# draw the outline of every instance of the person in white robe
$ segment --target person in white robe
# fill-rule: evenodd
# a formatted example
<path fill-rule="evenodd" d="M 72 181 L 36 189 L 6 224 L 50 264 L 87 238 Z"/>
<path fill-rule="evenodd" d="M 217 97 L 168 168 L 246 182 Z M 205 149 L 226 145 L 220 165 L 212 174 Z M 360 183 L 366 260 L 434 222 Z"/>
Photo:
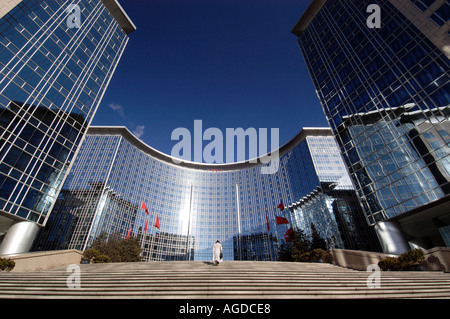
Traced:
<path fill-rule="evenodd" d="M 222 262 L 223 260 L 221 256 L 222 256 L 222 246 L 219 240 L 217 240 L 213 247 L 213 261 L 216 265 Z"/>

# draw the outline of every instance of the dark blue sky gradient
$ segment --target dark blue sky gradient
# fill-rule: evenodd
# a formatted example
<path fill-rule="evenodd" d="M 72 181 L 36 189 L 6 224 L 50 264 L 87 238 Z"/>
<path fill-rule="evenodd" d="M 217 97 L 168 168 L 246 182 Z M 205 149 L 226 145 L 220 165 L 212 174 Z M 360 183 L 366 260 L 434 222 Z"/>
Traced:
<path fill-rule="evenodd" d="M 209 127 L 218 127 L 225 134 L 225 128 L 280 128 L 280 146 L 287 142 L 299 132 L 302 127 L 328 126 L 294 35 L 290 32 L 311 0 L 148 0 L 121 0 L 121 4 L 138 29 L 130 35 L 130 40 L 96 114 L 92 125 L 122 125 L 135 132 L 141 131 L 138 135 L 146 143 L 160 151 L 170 155 L 171 149 L 178 141 L 171 141 L 171 132 L 178 127 L 186 127 L 193 133 L 194 119 L 203 120 L 203 131 Z"/>

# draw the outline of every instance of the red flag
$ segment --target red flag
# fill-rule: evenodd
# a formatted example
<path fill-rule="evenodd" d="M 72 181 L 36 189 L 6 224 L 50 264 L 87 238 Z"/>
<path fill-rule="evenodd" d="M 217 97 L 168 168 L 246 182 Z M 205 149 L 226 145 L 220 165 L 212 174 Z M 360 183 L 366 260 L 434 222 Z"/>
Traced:
<path fill-rule="evenodd" d="M 281 200 L 279 205 L 277 207 L 282 211 L 284 211 L 285 208 L 283 204 L 282 200 Z"/>
<path fill-rule="evenodd" d="M 291 226 L 291 229 L 290 227 L 284 235 L 286 241 L 290 241 L 292 240 L 291 236 L 293 233 L 293 229 Z"/>
<path fill-rule="evenodd" d="M 157 214 L 156 218 L 155 227 L 158 227 L 156 228 L 160 229 L 160 226 L 158 214 Z"/>
<path fill-rule="evenodd" d="M 131 229 L 132 228 L 130 228 L 127 234 L 126 239 L 127 241 L 130 235 Z"/>
<path fill-rule="evenodd" d="M 278 216 L 276 216 L 276 221 L 277 225 L 282 224 L 289 224 L 289 222 L 286 218 Z"/>
<path fill-rule="evenodd" d="M 145 213 L 148 215 L 149 215 L 148 210 L 143 200 L 141 204 L 141 209 L 145 209 Z"/>
<path fill-rule="evenodd" d="M 148 216 L 147 218 L 145 228 L 144 232 L 145 231 L 146 234 L 148 227 Z"/>
<path fill-rule="evenodd" d="M 266 212 L 266 220 L 268 232 L 270 232 L 270 227 L 267 214 Z"/>

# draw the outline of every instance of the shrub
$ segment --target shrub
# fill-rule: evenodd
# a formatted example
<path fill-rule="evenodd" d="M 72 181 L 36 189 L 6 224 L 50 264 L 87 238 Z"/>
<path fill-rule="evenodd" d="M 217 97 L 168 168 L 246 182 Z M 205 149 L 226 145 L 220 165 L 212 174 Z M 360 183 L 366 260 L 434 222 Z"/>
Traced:
<path fill-rule="evenodd" d="M 86 250 L 83 254 L 83 259 L 85 260 L 89 260 L 90 263 L 107 263 L 111 261 L 111 258 L 105 254 L 101 253 L 99 250 L 91 248 L 91 249 Z"/>
<path fill-rule="evenodd" d="M 317 262 L 323 260 L 326 252 L 324 249 L 318 248 L 319 249 L 315 249 L 310 252 L 311 254 L 312 260 Z"/>
<path fill-rule="evenodd" d="M 0 270 L 3 271 L 8 271 L 12 270 L 15 266 L 15 262 L 12 260 L 8 258 L 9 259 L 4 258 L 0 258 Z"/>
<path fill-rule="evenodd" d="M 326 263 L 334 264 L 334 258 L 332 254 L 331 255 L 330 251 L 326 251 L 326 252 L 323 258 L 323 261 Z"/>
<path fill-rule="evenodd" d="M 95 263 L 99 262 L 98 259 L 99 256 L 102 255 L 97 249 L 92 249 L 92 248 L 83 252 L 83 257 L 82 255 L 83 260 L 86 260 L 90 262 L 91 263 Z"/>
<path fill-rule="evenodd" d="M 412 269 L 416 266 L 422 264 L 425 260 L 423 251 L 420 249 L 414 249 L 404 253 L 397 258 L 395 257 L 388 257 L 378 262 L 378 264 L 382 270 L 394 270 L 392 271 L 408 270 Z"/>
<path fill-rule="evenodd" d="M 127 239 L 121 238 L 120 232 L 115 232 L 109 236 L 105 233 L 103 233 L 96 238 L 93 242 L 90 249 L 86 250 L 83 255 L 85 259 L 87 259 L 94 263 L 119 262 L 137 262 L 141 261 L 141 248 L 139 240 L 137 236 L 132 236 Z"/>
<path fill-rule="evenodd" d="M 304 253 L 298 256 L 297 257 L 295 261 L 300 262 L 311 262 L 311 256 L 310 252 L 305 252 L 307 253 Z"/>
<path fill-rule="evenodd" d="M 94 262 L 95 258 L 99 255 L 100 255 L 100 252 L 96 249 L 91 249 L 93 248 L 86 250 L 83 253 L 83 259 L 85 260 L 89 260 L 90 262 Z"/>
<path fill-rule="evenodd" d="M 327 244 L 325 240 L 321 237 L 314 224 L 312 222 L 311 224 L 311 238 L 312 236 L 311 245 L 311 249 L 314 250 L 318 249 L 325 250 L 327 249 Z"/>
<path fill-rule="evenodd" d="M 390 270 L 395 271 L 402 270 L 403 267 L 399 259 L 394 257 L 388 257 L 378 262 L 378 266 L 384 271 L 388 271 Z"/>
<path fill-rule="evenodd" d="M 291 254 L 293 261 L 302 261 L 301 258 L 302 255 L 309 252 L 311 249 L 311 242 L 308 237 L 303 230 L 299 229 L 298 231 L 294 231 L 291 235 L 290 237 L 291 243 Z"/>
<path fill-rule="evenodd" d="M 323 260 L 324 257 L 326 252 L 325 251 L 325 250 L 318 248 L 319 249 L 314 249 L 299 256 L 299 260 L 297 261 L 306 262 L 319 262 L 319 261 Z"/>
<path fill-rule="evenodd" d="M 402 264 L 404 264 L 405 268 L 411 266 L 419 265 L 424 262 L 425 258 L 424 257 L 424 252 L 420 249 L 413 249 L 415 250 L 410 250 L 406 252 L 399 256 L 399 259 Z"/>
<path fill-rule="evenodd" d="M 292 255 L 292 243 L 290 242 L 285 242 L 280 245 L 278 260 L 287 262 L 286 261 L 290 262 L 294 261 Z"/>
<path fill-rule="evenodd" d="M 111 258 L 108 256 L 104 254 L 100 254 L 95 258 L 94 262 L 97 263 L 107 263 L 111 261 Z"/>

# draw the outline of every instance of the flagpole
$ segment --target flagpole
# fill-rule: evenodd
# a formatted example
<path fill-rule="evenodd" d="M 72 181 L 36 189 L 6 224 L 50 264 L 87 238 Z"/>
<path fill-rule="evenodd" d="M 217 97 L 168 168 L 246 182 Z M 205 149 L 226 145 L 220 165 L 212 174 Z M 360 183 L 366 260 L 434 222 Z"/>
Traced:
<path fill-rule="evenodd" d="M 143 253 L 144 247 L 144 232 L 142 232 L 141 241 L 141 250 Z"/>
<path fill-rule="evenodd" d="M 274 261 L 274 257 L 272 251 L 272 245 L 270 239 L 270 232 L 267 233 L 268 248 L 269 252 L 269 256 L 272 261 Z"/>
<path fill-rule="evenodd" d="M 143 250 L 144 236 L 144 229 L 142 229 L 141 240 L 141 252 Z"/>
<path fill-rule="evenodd" d="M 188 224 L 187 229 L 186 248 L 186 258 L 189 262 L 190 258 L 190 237 L 189 239 L 190 233 L 190 228 L 191 220 L 192 208 L 193 190 L 193 186 L 191 183 L 190 190 L 190 194 L 189 209 Z"/>
<path fill-rule="evenodd" d="M 241 228 L 240 215 L 240 211 L 239 192 L 239 188 L 237 183 L 236 185 L 236 201 L 237 215 L 238 233 L 238 244 L 239 256 L 239 260 L 242 260 L 242 254 L 241 249 L 242 251 L 241 242 Z"/>
<path fill-rule="evenodd" d="M 285 208 L 283 204 L 282 198 L 280 201 L 280 204 L 276 207 L 279 208 L 282 213 L 284 212 Z M 278 230 L 277 225 L 278 227 L 277 217 L 275 217 L 276 228 L 277 236 L 277 243 L 279 246 L 279 237 Z M 277 216 L 276 214 L 275 216 Z"/>
<path fill-rule="evenodd" d="M 285 224 L 286 226 L 286 233 L 287 231 L 290 227 L 289 228 L 290 222 L 289 224 Z M 287 219 L 286 216 L 286 212 L 285 214 L 286 208 L 283 212 L 283 214 L 284 214 L 286 219 Z"/>
<path fill-rule="evenodd" d="M 279 243 L 279 238 L 278 229 L 278 225 L 276 221 L 276 217 L 275 218 L 275 224 L 276 238 L 277 246 Z M 276 216 L 276 214 L 274 215 Z"/>
<path fill-rule="evenodd" d="M 268 216 L 266 212 L 265 216 L 265 220 L 267 229 L 267 240 L 268 254 L 270 259 L 273 260 L 272 249 L 271 250 L 270 233 L 270 225 L 268 221 Z"/>
<path fill-rule="evenodd" d="M 146 230 L 144 227 L 144 229 L 141 241 L 141 249 L 143 252 L 144 248 L 144 239 L 146 235 Z M 146 226 L 147 228 L 148 219 L 148 215 L 147 218 Z"/>
<path fill-rule="evenodd" d="M 141 204 L 141 209 L 144 209 L 147 216 L 147 219 L 145 228 L 142 233 L 141 240 L 141 249 L 143 255 L 144 251 L 143 253 L 144 247 L 144 237 L 146 236 L 148 221 L 149 215 L 148 210 L 146 206 L 144 201 L 142 201 Z"/>
<path fill-rule="evenodd" d="M 267 238 L 269 254 L 270 259 L 273 260 L 274 257 L 272 253 L 272 244 L 270 240 L 270 230 L 268 230 L 267 234 Z M 266 218 L 268 218 L 267 215 L 266 213 Z M 268 219 L 265 221 L 268 222 Z"/>
<path fill-rule="evenodd" d="M 154 228 L 156 227 L 152 227 L 152 238 L 150 250 L 150 258 L 148 259 L 153 258 L 153 248 L 154 238 L 155 236 L 153 228 Z"/>

